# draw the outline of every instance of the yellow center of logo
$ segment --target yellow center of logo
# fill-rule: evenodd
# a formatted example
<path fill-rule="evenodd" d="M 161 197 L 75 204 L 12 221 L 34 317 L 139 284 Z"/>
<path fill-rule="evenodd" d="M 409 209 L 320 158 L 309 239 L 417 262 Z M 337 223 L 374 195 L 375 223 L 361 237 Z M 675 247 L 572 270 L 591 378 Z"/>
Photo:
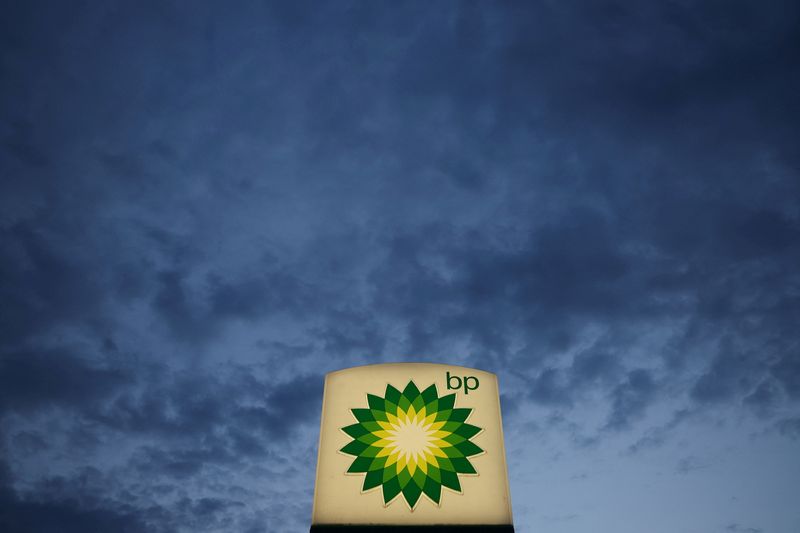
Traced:
<path fill-rule="evenodd" d="M 408 411 L 400 411 L 397 416 L 387 415 L 388 421 L 380 423 L 383 430 L 375 433 L 382 439 L 374 445 L 384 448 L 378 453 L 379 457 L 387 457 L 386 466 L 396 465 L 396 469 L 398 473 L 406 466 L 412 476 L 418 467 L 427 474 L 427 464 L 436 464 L 435 456 L 446 457 L 440 448 L 449 445 L 440 439 L 447 436 L 449 432 L 440 431 L 445 422 L 435 422 L 435 414 L 426 417 L 426 413 L 424 407 L 420 412 L 416 412 L 412 406 Z"/>

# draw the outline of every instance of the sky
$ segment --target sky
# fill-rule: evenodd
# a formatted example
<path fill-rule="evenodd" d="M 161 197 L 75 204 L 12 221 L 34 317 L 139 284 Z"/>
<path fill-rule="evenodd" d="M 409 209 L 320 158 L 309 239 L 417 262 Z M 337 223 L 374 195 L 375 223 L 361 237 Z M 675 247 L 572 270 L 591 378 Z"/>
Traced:
<path fill-rule="evenodd" d="M 514 519 L 520 533 L 796 533 L 800 528 L 800 63 L 800 6 L 797 2 L 552 0 L 533 2 L 207 2 L 203 1 L 0 2 L 0 530 L 20 532 L 306 532 L 310 523 L 323 376 L 329 371 L 370 363 L 428 360 L 489 370 L 499 376 Z"/>

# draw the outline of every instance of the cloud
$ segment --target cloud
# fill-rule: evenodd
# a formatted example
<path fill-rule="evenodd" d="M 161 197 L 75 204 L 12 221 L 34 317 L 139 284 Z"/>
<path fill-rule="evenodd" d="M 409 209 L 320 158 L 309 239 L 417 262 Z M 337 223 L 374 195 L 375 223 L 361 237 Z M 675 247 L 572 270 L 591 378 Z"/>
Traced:
<path fill-rule="evenodd" d="M 759 528 L 742 526 L 738 524 L 734 523 L 727 526 L 725 530 L 734 533 L 762 533 L 763 529 Z"/>
<path fill-rule="evenodd" d="M 0 291 L 7 312 L 0 313 L 0 415 L 3 425 L 2 504 L 14 530 L 41 530 L 57 518 L 66 530 L 230 531 L 295 530 L 306 526 L 322 377 L 329 370 L 370 362 L 427 359 L 475 366 L 499 372 L 510 443 L 562 438 L 582 453 L 626 450 L 626 466 L 650 452 L 694 477 L 698 449 L 670 450 L 685 423 L 709 419 L 769 438 L 797 439 L 798 351 L 800 228 L 799 212 L 796 4 L 563 2 L 522 5 L 246 5 L 234 11 L 199 2 L 189 13 L 174 5 L 86 5 L 76 9 L 17 2 L 0 22 L 4 78 L 0 110 Z M 514 482 L 540 471 L 523 460 Z M 588 517 L 590 510 L 557 515 Z"/>
<path fill-rule="evenodd" d="M 47 230 L 54 225 L 58 225 L 58 221 L 46 219 L 55 217 L 44 215 L 40 221 L 28 223 L 19 223 L 1 229 L 2 233 L 0 290 L 4 299 L 15 309 L 14 313 L 5 314 L 0 322 L 0 331 L 9 344 L 15 343 L 31 335 L 42 333 L 54 325 L 86 315 L 86 310 L 98 306 L 99 289 L 94 282 L 83 275 L 79 263 L 58 248 L 58 238 Z"/>
<path fill-rule="evenodd" d="M 111 396 L 117 388 L 132 383 L 132 377 L 129 369 L 93 364 L 63 349 L 5 353 L 0 361 L 0 384 L 3 399 L 2 406 L 4 412 L 29 413 L 52 407 L 86 409 Z"/>
<path fill-rule="evenodd" d="M 24 533 L 36 531 L 63 531 L 67 533 L 82 531 L 107 531 L 136 532 L 151 531 L 137 514 L 136 510 L 129 506 L 100 501 L 95 501 L 87 504 L 78 502 L 73 493 L 71 497 L 66 493 L 54 498 L 43 495 L 33 499 L 21 497 L 10 485 L 11 478 L 8 465 L 0 460 L 0 526 L 5 531 L 16 533 Z"/>
<path fill-rule="evenodd" d="M 755 372 L 759 370 L 758 361 L 743 354 L 730 353 L 733 347 L 729 345 L 720 346 L 720 352 L 712 362 L 707 372 L 701 376 L 695 384 L 691 392 L 692 398 L 699 402 L 704 403 L 727 400 L 740 396 L 743 392 L 751 390 L 755 385 L 752 381 Z"/>
<path fill-rule="evenodd" d="M 279 265 L 274 265 L 268 258 L 255 265 L 259 273 L 251 277 L 241 277 L 227 281 L 217 274 L 209 274 L 204 284 L 192 283 L 190 272 L 179 270 L 169 270 L 158 273 L 158 287 L 153 299 L 154 310 L 161 315 L 171 331 L 178 339 L 195 341 L 202 340 L 206 341 L 219 335 L 220 325 L 230 320 L 254 320 L 275 314 L 297 316 L 318 305 L 319 293 Z"/>
<path fill-rule="evenodd" d="M 295 426 L 314 420 L 316 415 L 313 407 L 321 402 L 321 375 L 298 376 L 290 381 L 281 383 L 269 383 L 256 378 L 250 370 L 228 372 L 220 376 L 201 374 L 185 377 L 162 368 L 155 368 L 143 376 L 139 386 L 122 390 L 114 399 L 101 408 L 88 410 L 87 414 L 90 418 L 118 431 L 160 435 L 166 438 L 201 438 L 212 442 L 229 437 L 238 445 L 244 445 L 248 431 L 267 432 L 271 439 L 285 439 Z M 236 433 L 227 436 L 229 430 Z"/>
<path fill-rule="evenodd" d="M 35 431 L 17 431 L 7 442 L 15 469 L 6 471 L 1 515 L 11 531 L 38 531 L 64 520 L 65 528 L 116 529 L 124 531 L 164 531 L 190 527 L 200 530 L 234 527 L 260 509 L 252 489 L 237 488 L 236 472 L 262 464 L 270 465 L 270 477 L 295 472 L 293 453 L 284 446 L 315 421 L 321 400 L 322 377 L 318 375 L 303 376 L 281 383 L 267 383 L 252 369 L 235 367 L 215 376 L 199 374 L 186 377 L 162 367 L 104 374 L 66 353 L 48 354 L 44 368 L 29 359 L 20 371 L 19 362 L 5 357 L 3 376 L 15 382 L 4 390 L 5 424 L 20 424 L 18 416 L 28 414 L 32 420 L 49 420 L 47 442 Z M 54 472 L 67 468 L 66 474 L 42 478 L 32 486 L 18 478 L 19 469 L 30 461 L 38 462 L 47 457 Z M 45 394 L 36 384 L 47 377 L 59 376 Z M 117 457 L 114 468 L 96 455 L 102 450 Z M 216 478 L 221 484 L 211 490 L 186 490 L 190 487 L 204 486 Z M 110 443 L 125 443 L 117 450 L 109 449 Z M 247 475 L 237 482 L 252 483 Z M 84 463 L 84 471 L 73 470 Z M 61 414 L 50 417 L 54 409 Z"/>
<path fill-rule="evenodd" d="M 641 417 L 655 394 L 657 386 L 650 373 L 643 369 L 637 369 L 629 372 L 626 381 L 618 385 L 612 392 L 612 411 L 606 424 L 607 428 L 616 430 L 628 428 L 633 420 Z"/>
<path fill-rule="evenodd" d="M 57 530 L 66 533 L 90 531 L 117 531 L 125 533 L 152 531 L 130 509 L 84 508 L 69 500 L 40 502 L 36 501 L 21 501 L 12 494 L 5 492 L 0 497 L 0 524 L 4 531 L 19 533 Z"/>
<path fill-rule="evenodd" d="M 771 369 L 772 372 L 776 379 L 782 384 L 784 389 L 789 396 L 795 399 L 800 398 L 800 352 L 789 350 L 782 354 L 780 359 Z"/>
<path fill-rule="evenodd" d="M 696 457 L 692 456 L 688 456 L 680 459 L 676 467 L 676 472 L 683 475 L 686 475 L 693 471 L 705 468 L 708 466 L 707 464 Z"/>
<path fill-rule="evenodd" d="M 800 439 L 800 418 L 786 418 L 777 421 L 776 426 L 780 433 L 795 440 Z"/>

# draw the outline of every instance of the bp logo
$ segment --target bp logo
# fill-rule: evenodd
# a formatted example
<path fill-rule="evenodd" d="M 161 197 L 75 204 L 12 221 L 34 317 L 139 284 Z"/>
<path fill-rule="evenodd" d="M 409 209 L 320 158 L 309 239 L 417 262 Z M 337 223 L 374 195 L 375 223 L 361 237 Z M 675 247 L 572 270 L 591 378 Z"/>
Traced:
<path fill-rule="evenodd" d="M 384 397 L 367 394 L 368 408 L 351 409 L 357 423 L 341 428 L 352 440 L 339 451 L 355 457 L 347 474 L 365 474 L 362 491 L 366 491 L 381 487 L 385 506 L 401 495 L 412 511 L 423 494 L 438 506 L 441 501 L 442 486 L 461 494 L 459 475 L 478 474 L 468 458 L 483 453 L 482 449 L 469 440 L 483 430 L 465 422 L 471 413 L 472 408 L 454 408 L 455 393 L 439 397 L 434 384 L 422 391 L 410 380 L 402 392 L 391 385 L 387 385 Z"/>

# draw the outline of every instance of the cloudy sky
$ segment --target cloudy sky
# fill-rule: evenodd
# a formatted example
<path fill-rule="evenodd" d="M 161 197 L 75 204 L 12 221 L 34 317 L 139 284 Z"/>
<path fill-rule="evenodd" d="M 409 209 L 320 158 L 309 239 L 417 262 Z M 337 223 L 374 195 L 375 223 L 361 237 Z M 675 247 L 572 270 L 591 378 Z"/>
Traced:
<path fill-rule="evenodd" d="M 800 38 L 798 2 L 556 0 L 532 2 L 2 2 L 0 31 L 0 530 L 11 532 L 296 532 L 309 526 L 323 374 L 339 368 L 390 361 L 438 361 L 487 369 L 500 377 L 515 523 L 519 532 L 794 533 L 800 530 Z"/>

